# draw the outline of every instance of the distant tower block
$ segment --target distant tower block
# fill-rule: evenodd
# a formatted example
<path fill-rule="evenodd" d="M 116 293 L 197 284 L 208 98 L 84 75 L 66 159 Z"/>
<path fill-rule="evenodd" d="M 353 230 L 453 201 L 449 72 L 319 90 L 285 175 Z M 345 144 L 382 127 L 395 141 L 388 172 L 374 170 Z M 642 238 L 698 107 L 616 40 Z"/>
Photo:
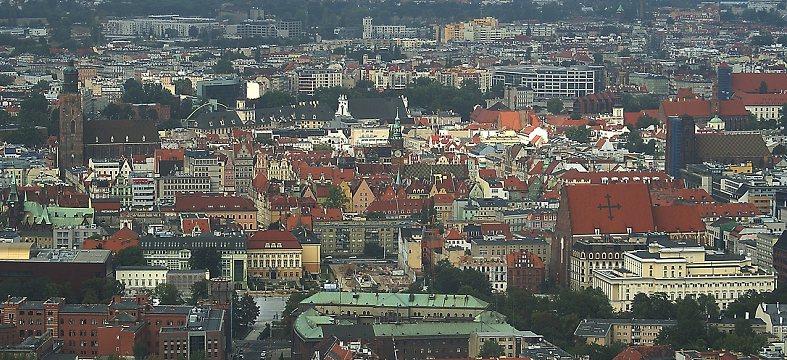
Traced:
<path fill-rule="evenodd" d="M 371 17 L 365 17 L 363 20 L 363 33 L 362 35 L 363 39 L 368 39 L 372 38 L 372 28 L 373 30 L 372 22 L 373 18 Z"/>

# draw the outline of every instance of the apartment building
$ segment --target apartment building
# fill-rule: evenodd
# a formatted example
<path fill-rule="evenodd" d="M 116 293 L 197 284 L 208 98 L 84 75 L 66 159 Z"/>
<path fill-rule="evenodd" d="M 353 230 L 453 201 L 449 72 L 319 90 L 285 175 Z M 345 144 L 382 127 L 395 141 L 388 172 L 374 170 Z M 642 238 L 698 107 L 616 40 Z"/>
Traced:
<path fill-rule="evenodd" d="M 654 345 L 654 342 L 662 329 L 676 324 L 676 320 L 648 319 L 635 319 L 584 319 L 580 322 L 573 335 L 583 338 L 587 344 L 595 344 L 603 346 L 607 346 L 617 342 L 635 345 Z"/>

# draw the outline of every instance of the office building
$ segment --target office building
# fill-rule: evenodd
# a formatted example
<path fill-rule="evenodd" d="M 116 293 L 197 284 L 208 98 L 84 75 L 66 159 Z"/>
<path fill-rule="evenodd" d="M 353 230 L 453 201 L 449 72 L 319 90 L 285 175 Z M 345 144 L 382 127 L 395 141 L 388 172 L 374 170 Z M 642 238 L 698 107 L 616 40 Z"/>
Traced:
<path fill-rule="evenodd" d="M 493 85 L 502 84 L 506 86 L 523 87 L 532 89 L 534 98 L 541 100 L 554 98 L 567 99 L 573 99 L 605 90 L 604 66 L 573 66 L 569 67 L 535 66 L 526 66 L 503 66 L 494 68 Z"/>
<path fill-rule="evenodd" d="M 613 308 L 618 311 L 630 311 L 635 296 L 640 293 L 650 296 L 656 293 L 664 293 L 668 299 L 675 300 L 689 296 L 712 295 L 722 310 L 750 290 L 761 292 L 772 291 L 776 284 L 776 276 L 753 265 L 751 259 L 744 256 L 715 253 L 693 243 L 657 239 L 648 243 L 648 249 L 624 253 L 623 266 L 617 269 L 598 269 L 593 272 L 593 287 L 598 288 L 608 297 Z"/>

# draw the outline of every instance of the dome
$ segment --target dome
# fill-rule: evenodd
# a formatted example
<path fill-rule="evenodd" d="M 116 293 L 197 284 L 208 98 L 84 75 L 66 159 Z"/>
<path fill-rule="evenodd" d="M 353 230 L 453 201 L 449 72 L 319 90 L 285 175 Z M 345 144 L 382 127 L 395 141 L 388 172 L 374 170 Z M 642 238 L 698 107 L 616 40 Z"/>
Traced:
<path fill-rule="evenodd" d="M 710 123 L 724 123 L 722 122 L 724 121 L 717 116 L 713 116 L 715 117 L 710 120 Z"/>

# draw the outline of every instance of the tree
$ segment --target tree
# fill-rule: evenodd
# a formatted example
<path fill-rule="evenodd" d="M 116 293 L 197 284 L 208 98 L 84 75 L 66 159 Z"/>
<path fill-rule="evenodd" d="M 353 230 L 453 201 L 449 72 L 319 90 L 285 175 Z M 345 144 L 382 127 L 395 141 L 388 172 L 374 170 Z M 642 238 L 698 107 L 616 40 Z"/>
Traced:
<path fill-rule="evenodd" d="M 584 125 L 580 125 L 576 126 L 572 126 L 565 129 L 565 134 L 568 139 L 574 141 L 581 143 L 588 143 L 590 140 L 591 131 L 590 128 Z"/>
<path fill-rule="evenodd" d="M 216 277 L 221 275 L 220 264 L 221 266 L 221 254 L 214 248 L 200 248 L 192 251 L 189 261 L 190 268 L 193 270 L 204 269 L 208 269 L 211 277 Z"/>
<path fill-rule="evenodd" d="M 113 263 L 116 268 L 120 266 L 142 266 L 146 265 L 146 261 L 144 258 L 143 252 L 139 246 L 130 246 L 125 248 L 121 249 L 115 254 L 113 259 Z"/>
<path fill-rule="evenodd" d="M 365 257 L 374 258 L 381 258 L 384 254 L 384 249 L 378 242 L 367 241 L 364 245 L 363 254 Z"/>
<path fill-rule="evenodd" d="M 787 133 L 787 103 L 786 103 L 782 105 L 781 112 L 780 110 L 781 115 L 779 119 L 779 124 L 781 128 L 782 135 L 786 135 Z"/>
<path fill-rule="evenodd" d="M 328 189 L 328 196 L 323 204 L 324 207 L 330 209 L 342 209 L 346 211 L 345 207 L 349 201 L 344 191 L 340 186 L 336 185 L 331 185 Z"/>
<path fill-rule="evenodd" d="M 189 358 L 191 360 L 205 360 L 207 359 L 205 350 L 197 350 L 192 352 L 191 351 Z"/>
<path fill-rule="evenodd" d="M 564 106 L 562 101 L 558 98 L 553 98 L 547 101 L 547 110 L 551 113 L 555 115 L 559 114 L 563 109 Z"/>
<path fill-rule="evenodd" d="M 183 79 L 179 79 L 174 81 L 175 93 L 177 95 L 193 95 L 193 88 L 191 80 L 188 78 Z"/>
<path fill-rule="evenodd" d="M 112 296 L 119 295 L 123 295 L 124 285 L 118 281 L 111 278 L 101 277 L 95 277 L 85 281 L 82 285 L 83 298 L 82 302 L 88 304 L 108 304 Z"/>
<path fill-rule="evenodd" d="M 275 90 L 271 90 L 262 95 L 257 101 L 256 108 L 273 108 L 278 107 L 289 106 L 295 103 L 295 98 L 289 94 L 284 92 Z"/>
<path fill-rule="evenodd" d="M 658 336 L 657 340 L 659 344 L 669 344 L 673 349 L 688 348 L 702 348 L 700 340 L 705 343 L 702 339 L 706 333 L 705 322 L 704 316 L 698 303 L 693 298 L 689 297 L 681 300 L 677 306 L 676 324 L 675 326 L 662 329 Z"/>
<path fill-rule="evenodd" d="M 37 92 L 33 92 L 20 103 L 20 110 L 18 115 L 19 123 L 23 125 L 36 126 L 48 126 L 48 117 L 49 113 L 48 108 L 48 102 L 42 93 Z"/>
<path fill-rule="evenodd" d="M 23 123 L 16 130 L 6 136 L 4 140 L 9 143 L 23 145 L 32 148 L 37 147 L 42 145 L 46 139 L 46 136 L 39 129 L 32 125 L 27 123 Z"/>
<path fill-rule="evenodd" d="M 180 295 L 179 291 L 175 285 L 171 283 L 159 283 L 155 288 L 152 295 L 160 300 L 160 304 L 165 305 L 179 305 L 183 304 L 183 300 Z"/>
<path fill-rule="evenodd" d="M 787 153 L 787 147 L 786 149 L 784 145 L 779 144 L 773 148 L 772 153 L 774 155 L 786 155 Z"/>
<path fill-rule="evenodd" d="M 642 115 L 637 119 L 636 126 L 637 129 L 643 129 L 648 127 L 652 125 L 658 125 L 659 121 L 656 119 L 648 115 Z"/>
<path fill-rule="evenodd" d="M 505 355 L 505 350 L 503 346 L 498 343 L 495 339 L 491 339 L 484 342 L 480 349 L 478 356 L 480 358 L 497 358 Z"/>
<path fill-rule="evenodd" d="M 135 343 L 132 350 L 135 360 L 143 360 L 147 357 L 148 353 L 148 349 L 146 344 L 145 343 L 140 341 Z"/>
<path fill-rule="evenodd" d="M 260 310 L 253 298 L 247 293 L 243 294 L 243 296 L 238 296 L 236 292 L 233 297 L 232 325 L 233 329 L 233 335 L 238 336 L 243 335 L 248 328 L 254 323 L 259 315 Z"/>
<path fill-rule="evenodd" d="M 202 279 L 192 284 L 190 289 L 191 291 L 191 297 L 188 302 L 192 305 L 196 305 L 200 299 L 207 299 L 209 294 L 208 293 L 208 287 L 209 283 L 207 279 Z"/>
<path fill-rule="evenodd" d="M 768 92 L 768 86 L 766 82 L 765 81 L 761 81 L 759 88 L 759 93 L 762 94 L 767 94 Z"/>
<path fill-rule="evenodd" d="M 375 212 L 371 212 L 367 213 L 366 218 L 368 220 L 377 220 L 386 219 L 386 216 L 384 212 L 380 211 L 373 211 Z"/>
<path fill-rule="evenodd" d="M 219 59 L 213 67 L 212 69 L 215 74 L 235 74 L 236 72 L 232 65 L 232 62 L 228 60 L 224 59 Z"/>
<path fill-rule="evenodd" d="M 0 74 L 0 86 L 4 86 L 11 85 L 14 83 L 15 78 L 12 76 L 4 74 Z"/>

